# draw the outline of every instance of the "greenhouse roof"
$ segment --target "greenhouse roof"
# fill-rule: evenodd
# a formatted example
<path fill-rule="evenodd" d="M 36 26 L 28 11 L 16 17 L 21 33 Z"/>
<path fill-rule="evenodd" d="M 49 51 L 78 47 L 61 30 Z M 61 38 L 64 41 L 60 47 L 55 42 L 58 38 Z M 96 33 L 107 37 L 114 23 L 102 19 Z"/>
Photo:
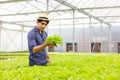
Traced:
<path fill-rule="evenodd" d="M 120 0 L 1 0 L 0 3 L 0 20 L 4 22 L 4 23 L 8 23 L 17 24 L 19 25 L 31 27 L 35 25 L 36 19 L 39 13 L 45 12 L 49 13 L 49 17 L 51 20 L 52 21 L 53 19 L 53 22 L 59 20 L 73 20 L 73 12 L 75 12 L 75 14 L 74 18 L 78 20 L 77 21 L 82 24 L 83 23 L 88 24 L 91 18 L 95 20 L 96 21 L 91 21 L 91 23 L 103 23 L 109 26 L 114 25 L 120 25 Z M 86 20 L 78 21 L 85 18 Z M 53 23 L 50 25 L 56 24 L 58 23 Z M 85 21 L 87 20 L 87 22 Z"/>

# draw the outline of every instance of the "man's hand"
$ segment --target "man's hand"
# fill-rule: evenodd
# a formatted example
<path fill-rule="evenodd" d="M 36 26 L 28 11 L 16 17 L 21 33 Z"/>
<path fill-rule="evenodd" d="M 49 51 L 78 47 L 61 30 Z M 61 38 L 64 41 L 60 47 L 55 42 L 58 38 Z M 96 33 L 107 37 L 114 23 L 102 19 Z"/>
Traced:
<path fill-rule="evenodd" d="M 46 42 L 44 43 L 48 46 L 54 46 L 52 47 L 57 46 L 53 43 L 49 42 Z"/>
<path fill-rule="evenodd" d="M 47 62 L 50 63 L 50 57 L 47 51 L 46 56 Z"/>
<path fill-rule="evenodd" d="M 50 58 L 47 58 L 48 63 L 50 63 Z"/>

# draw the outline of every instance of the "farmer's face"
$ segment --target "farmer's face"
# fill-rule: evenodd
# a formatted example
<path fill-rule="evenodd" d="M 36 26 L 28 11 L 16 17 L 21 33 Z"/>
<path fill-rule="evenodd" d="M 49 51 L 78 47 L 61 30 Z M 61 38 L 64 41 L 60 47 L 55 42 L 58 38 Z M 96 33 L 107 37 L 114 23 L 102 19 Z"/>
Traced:
<path fill-rule="evenodd" d="M 46 27 L 47 26 L 47 22 L 45 21 L 40 21 L 42 22 L 37 21 L 37 27 L 39 31 L 43 31 Z"/>

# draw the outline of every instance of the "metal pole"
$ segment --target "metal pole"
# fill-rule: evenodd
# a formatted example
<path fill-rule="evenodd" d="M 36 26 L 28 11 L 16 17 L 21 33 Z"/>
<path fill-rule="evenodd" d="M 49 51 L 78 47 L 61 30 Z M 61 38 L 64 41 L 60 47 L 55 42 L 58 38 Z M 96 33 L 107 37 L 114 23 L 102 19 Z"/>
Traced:
<path fill-rule="evenodd" d="M 1 33 L 2 25 L 2 21 L 0 21 L 0 52 L 1 50 L 1 41 L 2 37 L 1 39 Z"/>
<path fill-rule="evenodd" d="M 73 9 L 73 54 L 75 51 L 75 11 Z"/>
<path fill-rule="evenodd" d="M 23 51 L 23 37 L 24 27 L 22 25 L 21 37 L 21 51 Z"/>
<path fill-rule="evenodd" d="M 49 0 L 46 0 L 46 9 L 47 15 L 49 12 L 48 13 L 49 10 Z M 48 47 L 46 47 L 46 51 L 48 52 Z M 48 26 L 47 28 L 47 35 L 48 33 Z"/>
<path fill-rule="evenodd" d="M 46 0 L 47 4 L 46 3 L 47 7 L 46 5 L 46 11 L 48 15 L 49 11 L 48 13 L 49 9 L 49 0 Z M 47 35 L 48 33 L 48 26 L 47 28 Z"/>
<path fill-rule="evenodd" d="M 101 54 L 103 51 L 102 47 L 103 45 L 102 46 L 103 39 L 102 41 L 103 33 L 102 22 L 101 23 Z"/>
<path fill-rule="evenodd" d="M 81 52 L 85 52 L 85 29 L 83 24 L 83 51 Z"/>
<path fill-rule="evenodd" d="M 111 43 L 112 45 L 111 40 L 111 26 L 109 26 L 109 53 L 111 53 Z"/>
<path fill-rule="evenodd" d="M 91 30 L 92 29 L 91 26 L 92 28 L 91 23 L 91 18 L 90 16 L 89 21 L 90 27 L 89 25 L 90 30 L 90 34 L 88 35 L 90 35 L 89 44 L 89 53 L 91 53 L 91 41 L 92 37 Z"/>
<path fill-rule="evenodd" d="M 60 19 L 59 28 L 59 35 L 61 35 L 61 21 Z M 62 50 L 60 45 L 60 47 L 60 53 Z"/>

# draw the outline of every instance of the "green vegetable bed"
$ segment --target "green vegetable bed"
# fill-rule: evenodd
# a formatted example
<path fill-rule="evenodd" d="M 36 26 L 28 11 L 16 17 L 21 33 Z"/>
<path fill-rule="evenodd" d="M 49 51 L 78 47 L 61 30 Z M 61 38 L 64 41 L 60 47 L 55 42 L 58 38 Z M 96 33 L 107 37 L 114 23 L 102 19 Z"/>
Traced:
<path fill-rule="evenodd" d="M 28 64 L 28 56 L 0 56 L 0 58 L 12 58 L 12 60 L 0 60 L 0 80 L 120 80 L 120 55 L 118 54 L 83 54 L 61 53 L 54 53 L 50 54 L 51 58 L 51 63 L 46 66 L 39 66 L 29 67 Z"/>

